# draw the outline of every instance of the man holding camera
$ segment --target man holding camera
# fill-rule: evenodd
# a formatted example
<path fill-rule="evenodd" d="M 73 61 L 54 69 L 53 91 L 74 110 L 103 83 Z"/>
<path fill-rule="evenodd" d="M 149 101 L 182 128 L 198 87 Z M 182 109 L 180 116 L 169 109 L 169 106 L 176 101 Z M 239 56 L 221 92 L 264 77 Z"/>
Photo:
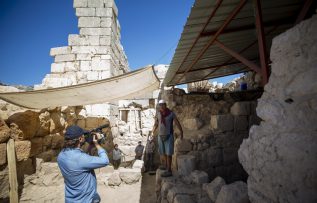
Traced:
<path fill-rule="evenodd" d="M 160 170 L 166 170 L 165 172 L 160 175 L 163 177 L 167 177 L 172 176 L 171 166 L 172 162 L 172 156 L 174 153 L 174 140 L 173 125 L 174 121 L 180 132 L 180 139 L 183 139 L 183 131 L 179 121 L 176 116 L 174 112 L 173 112 L 168 108 L 167 107 L 166 103 L 164 100 L 160 100 L 159 103 L 159 111 L 155 119 L 155 122 L 152 133 L 153 131 L 153 134 L 158 127 L 158 139 L 159 151 L 161 162 Z"/>
<path fill-rule="evenodd" d="M 97 192 L 97 182 L 94 170 L 95 169 L 103 167 L 109 164 L 109 160 L 106 151 L 97 143 L 101 136 L 97 133 L 92 135 L 93 137 L 93 145 L 97 148 L 98 152 L 98 156 L 91 156 L 81 150 L 80 148 L 85 142 L 85 135 L 86 131 L 79 127 L 75 125 L 66 128 L 64 145 L 63 149 L 58 156 L 57 161 L 62 174 L 64 178 L 65 188 L 65 203 L 83 202 L 92 203 L 96 203 L 100 202 L 100 197 Z"/>

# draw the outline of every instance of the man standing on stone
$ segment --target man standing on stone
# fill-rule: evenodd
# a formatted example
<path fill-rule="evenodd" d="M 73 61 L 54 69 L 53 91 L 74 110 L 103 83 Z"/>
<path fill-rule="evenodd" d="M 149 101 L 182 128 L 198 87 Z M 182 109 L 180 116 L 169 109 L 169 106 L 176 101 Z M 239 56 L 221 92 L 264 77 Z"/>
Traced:
<path fill-rule="evenodd" d="M 105 150 L 99 145 L 97 141 L 99 137 L 99 134 L 94 135 L 93 140 L 93 145 L 97 148 L 98 152 L 98 156 L 91 156 L 82 151 L 80 148 L 85 142 L 84 132 L 87 132 L 75 125 L 67 128 L 65 135 L 64 148 L 59 154 L 57 159 L 58 165 L 64 178 L 65 188 L 65 202 L 68 203 L 79 202 L 96 203 L 100 202 L 100 197 L 97 192 L 97 182 L 94 170 L 95 169 L 103 167 L 109 164 L 109 160 Z"/>
<path fill-rule="evenodd" d="M 135 158 L 135 159 L 140 160 L 142 159 L 144 148 L 144 146 L 143 146 L 141 141 L 139 141 L 138 144 L 135 149 L 135 155 L 136 153 Z"/>
<path fill-rule="evenodd" d="M 160 169 L 165 170 L 167 170 L 165 172 L 160 175 L 163 177 L 167 177 L 172 176 L 171 166 L 172 160 L 172 156 L 174 152 L 174 144 L 173 125 L 173 120 L 180 131 L 180 139 L 184 138 L 183 137 L 183 131 L 179 121 L 176 116 L 174 112 L 167 108 L 166 102 L 164 100 L 160 100 L 159 103 L 159 111 L 155 119 L 155 122 L 152 133 L 153 131 L 153 134 L 158 127 L 158 141 L 159 149 L 161 164 Z"/>
<path fill-rule="evenodd" d="M 154 160 L 155 144 L 153 138 L 153 136 L 149 136 L 147 143 L 145 152 L 146 154 L 146 170 L 150 171 L 153 170 Z"/>

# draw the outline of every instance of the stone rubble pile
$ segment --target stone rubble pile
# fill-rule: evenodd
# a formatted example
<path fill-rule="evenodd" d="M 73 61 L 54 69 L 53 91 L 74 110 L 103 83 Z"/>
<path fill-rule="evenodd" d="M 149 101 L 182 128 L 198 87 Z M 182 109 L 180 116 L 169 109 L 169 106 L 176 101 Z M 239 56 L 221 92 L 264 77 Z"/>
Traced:
<path fill-rule="evenodd" d="M 268 83 L 265 87 L 265 91 L 263 95 L 259 100 L 259 105 L 256 110 L 258 115 L 264 120 L 260 126 L 253 126 L 250 131 L 250 135 L 248 139 L 244 140 L 239 150 L 239 160 L 249 175 L 248 180 L 248 194 L 252 202 L 317 202 L 317 138 L 316 134 L 317 130 L 317 82 L 316 78 L 317 74 L 317 15 L 314 15 L 312 18 L 301 22 L 294 27 L 274 38 L 272 44 L 270 57 L 272 62 L 272 72 Z"/>
<path fill-rule="evenodd" d="M 230 203 L 234 202 L 243 203 L 247 203 L 249 202 L 246 183 L 239 181 L 226 185 L 225 180 L 219 176 L 210 182 L 207 172 L 195 170 L 190 171 L 189 175 L 185 176 L 178 173 L 174 173 L 172 177 L 165 178 L 161 176 L 162 170 L 158 169 L 156 173 L 156 188 L 157 202 L 162 203 L 208 203 L 212 202 L 217 203 Z"/>

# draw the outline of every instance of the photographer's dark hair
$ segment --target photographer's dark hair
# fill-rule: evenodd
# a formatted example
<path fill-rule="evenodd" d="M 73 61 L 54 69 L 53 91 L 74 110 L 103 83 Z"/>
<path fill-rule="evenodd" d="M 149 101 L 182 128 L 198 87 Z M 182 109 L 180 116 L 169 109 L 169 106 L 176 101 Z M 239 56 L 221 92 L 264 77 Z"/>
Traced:
<path fill-rule="evenodd" d="M 78 147 L 79 141 L 79 139 L 66 139 L 65 138 L 64 143 L 63 149 L 69 148 L 73 149 Z"/>

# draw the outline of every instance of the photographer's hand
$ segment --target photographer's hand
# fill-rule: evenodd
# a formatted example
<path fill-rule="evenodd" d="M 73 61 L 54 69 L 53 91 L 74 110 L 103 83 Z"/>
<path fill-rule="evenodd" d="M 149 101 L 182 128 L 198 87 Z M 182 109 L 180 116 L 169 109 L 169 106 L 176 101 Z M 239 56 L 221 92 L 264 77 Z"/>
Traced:
<path fill-rule="evenodd" d="M 96 148 L 99 150 L 99 149 L 103 149 L 98 142 L 98 140 L 100 137 L 101 136 L 97 133 L 98 134 L 94 134 L 93 137 L 93 142 Z"/>

